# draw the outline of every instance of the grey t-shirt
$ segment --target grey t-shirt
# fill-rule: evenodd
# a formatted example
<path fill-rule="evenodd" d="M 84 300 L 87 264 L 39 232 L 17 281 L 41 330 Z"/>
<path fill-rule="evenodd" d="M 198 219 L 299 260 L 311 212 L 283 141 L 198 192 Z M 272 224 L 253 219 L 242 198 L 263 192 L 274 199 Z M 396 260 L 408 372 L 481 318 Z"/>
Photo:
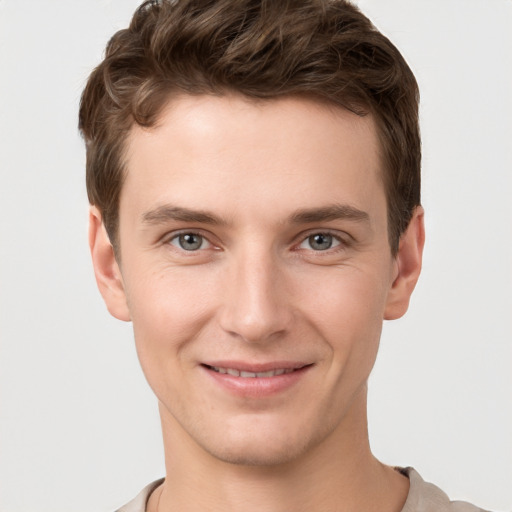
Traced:
<path fill-rule="evenodd" d="M 484 510 L 466 502 L 460 501 L 450 501 L 447 495 L 435 485 L 424 481 L 418 473 L 412 468 L 396 468 L 399 471 L 410 479 L 410 487 L 406 502 L 401 512 L 485 512 Z M 145 512 L 147 502 L 151 493 L 163 482 L 163 478 L 148 485 L 130 502 L 115 512 Z"/>

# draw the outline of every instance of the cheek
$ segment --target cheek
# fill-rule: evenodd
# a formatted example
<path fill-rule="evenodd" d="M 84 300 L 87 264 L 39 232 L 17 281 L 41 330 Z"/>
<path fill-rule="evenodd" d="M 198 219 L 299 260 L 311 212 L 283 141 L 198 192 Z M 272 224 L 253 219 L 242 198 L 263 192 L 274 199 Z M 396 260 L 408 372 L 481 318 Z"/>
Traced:
<path fill-rule="evenodd" d="M 214 290 L 214 279 L 205 272 L 200 275 L 196 272 L 188 272 L 183 269 L 159 269 L 153 272 L 142 275 L 133 271 L 132 275 L 142 276 L 127 284 L 127 293 L 138 356 L 149 381 L 160 373 L 166 373 L 171 369 L 166 367 L 180 359 L 187 348 L 189 342 L 197 337 L 209 317 L 216 300 Z"/>
<path fill-rule="evenodd" d="M 385 302 L 387 291 L 386 284 L 382 279 L 382 274 L 369 272 L 356 268 L 343 268 L 329 274 L 323 281 L 316 280 L 316 286 L 309 287 L 312 291 L 308 297 L 304 297 L 303 311 L 307 316 L 308 323 L 315 326 L 323 338 L 329 344 L 333 359 L 342 364 L 350 357 L 367 361 L 369 353 L 377 351 L 382 325 Z"/>

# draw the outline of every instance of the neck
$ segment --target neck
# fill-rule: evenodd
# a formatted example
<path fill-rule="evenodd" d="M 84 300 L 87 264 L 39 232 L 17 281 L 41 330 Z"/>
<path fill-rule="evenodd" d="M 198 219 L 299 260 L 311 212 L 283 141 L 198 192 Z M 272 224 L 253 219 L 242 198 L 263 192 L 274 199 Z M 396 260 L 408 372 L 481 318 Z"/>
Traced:
<path fill-rule="evenodd" d="M 271 466 L 244 466 L 225 462 L 210 455 L 194 442 L 160 405 L 166 458 L 166 481 L 152 495 L 147 508 L 148 512 L 170 512 L 176 510 L 191 512 L 207 511 L 211 512 L 230 511 L 258 512 L 262 510 L 274 512 L 286 512 L 290 510 L 314 512 L 338 511 L 349 512 L 362 511 L 399 512 L 405 502 L 409 485 L 407 479 L 391 468 L 382 464 L 373 457 L 369 448 L 366 418 L 366 393 L 362 400 L 356 400 L 341 425 L 325 439 L 298 458 L 283 464 Z"/>

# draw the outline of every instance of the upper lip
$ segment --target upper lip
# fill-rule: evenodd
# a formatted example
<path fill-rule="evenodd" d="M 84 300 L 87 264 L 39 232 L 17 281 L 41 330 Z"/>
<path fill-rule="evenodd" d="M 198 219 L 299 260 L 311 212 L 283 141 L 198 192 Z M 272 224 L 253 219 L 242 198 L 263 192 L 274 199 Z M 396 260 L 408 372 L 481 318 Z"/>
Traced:
<path fill-rule="evenodd" d="M 257 363 L 241 361 L 228 360 L 215 360 L 213 361 L 207 361 L 202 363 L 203 365 L 211 367 L 235 369 L 241 371 L 256 373 L 282 369 L 299 369 L 306 366 L 309 366 L 311 363 L 295 361 L 275 361 L 263 363 Z"/>

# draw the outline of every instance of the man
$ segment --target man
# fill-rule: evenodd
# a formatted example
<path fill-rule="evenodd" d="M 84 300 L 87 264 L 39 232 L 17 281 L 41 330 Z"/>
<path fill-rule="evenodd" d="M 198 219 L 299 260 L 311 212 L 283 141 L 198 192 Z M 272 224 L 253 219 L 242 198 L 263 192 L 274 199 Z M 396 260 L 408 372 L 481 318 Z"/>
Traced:
<path fill-rule="evenodd" d="M 123 512 L 252 510 L 279 511 L 476 511 L 472 505 L 451 501 L 437 488 L 424 482 L 414 470 L 387 467 L 374 458 L 369 447 L 366 410 L 367 380 L 376 357 L 383 320 L 402 317 L 420 273 L 424 239 L 423 212 L 420 202 L 420 142 L 418 126 L 418 92 L 414 76 L 397 50 L 355 7 L 344 1 L 226 1 L 177 0 L 145 3 L 136 12 L 129 28 L 113 35 L 104 60 L 92 74 L 81 99 L 80 126 L 87 145 L 87 186 L 91 205 L 89 238 L 97 282 L 110 313 L 121 320 L 132 321 L 138 354 L 147 379 L 159 401 L 165 451 L 166 478 L 149 485 Z"/>

